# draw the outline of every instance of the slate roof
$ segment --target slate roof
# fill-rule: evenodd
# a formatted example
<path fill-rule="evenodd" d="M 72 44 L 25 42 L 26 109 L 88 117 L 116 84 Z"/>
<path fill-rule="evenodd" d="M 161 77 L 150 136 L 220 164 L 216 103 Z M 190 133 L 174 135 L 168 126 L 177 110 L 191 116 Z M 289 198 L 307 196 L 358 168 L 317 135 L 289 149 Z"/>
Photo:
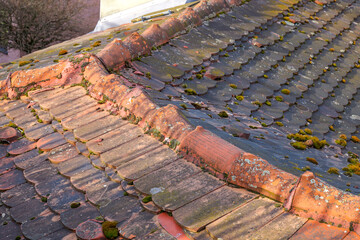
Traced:
<path fill-rule="evenodd" d="M 359 5 L 355 2 L 346 1 L 329 3 L 325 8 L 310 1 L 295 6 L 293 11 L 274 11 L 275 3 L 268 3 L 260 13 L 255 9 L 240 8 L 219 16 L 192 30 L 187 34 L 179 36 L 141 60 L 132 62 L 132 67 L 124 69 L 119 73 L 129 79 L 136 79 L 149 88 L 145 90 L 161 107 L 171 103 L 178 106 L 193 125 L 200 125 L 243 149 L 267 160 L 272 164 L 296 175 L 300 175 L 303 168 L 309 165 L 312 171 L 321 175 L 332 184 L 344 190 L 349 189 L 356 194 L 360 193 L 359 184 L 360 178 L 357 174 L 351 177 L 327 174 L 329 167 L 341 169 L 347 166 L 348 151 L 359 154 L 358 143 L 349 142 L 345 148 L 333 142 L 342 134 L 346 134 L 347 138 L 358 135 L 357 91 L 360 75 L 357 68 L 359 57 L 359 46 L 353 43 L 359 37 L 360 29 L 358 23 Z M 326 140 L 333 148 L 318 149 L 294 150 L 286 136 L 306 128 L 311 129 L 316 137 Z M 136 70 L 150 74 L 153 79 L 147 80 L 132 73 Z M 306 157 L 315 158 L 318 162 L 317 166 L 306 161 Z M 236 137 L 246 135 L 250 134 L 249 139 L 244 140 Z M 224 111 L 229 117 L 219 116 Z M 290 17 L 295 23 L 285 20 Z M 282 101 L 277 101 L 275 97 L 281 97 Z M 350 188 L 345 184 L 352 183 Z"/>
<path fill-rule="evenodd" d="M 357 239 L 359 231 L 359 171 L 357 132 L 357 98 L 359 58 L 357 39 L 360 33 L 358 23 L 360 5 L 355 1 L 295 1 L 253 0 L 248 2 L 212 0 L 202 2 L 175 15 L 143 23 L 132 24 L 75 39 L 29 55 L 0 69 L 0 93 L 17 100 L 2 100 L 1 126 L 2 152 L 0 177 L 3 224 L 0 230 L 9 240 L 22 235 L 30 239 L 57 239 L 60 235 L 75 239 L 74 229 L 80 237 L 91 227 L 99 228 L 97 221 L 85 221 L 101 216 L 107 220 L 117 220 L 121 237 L 143 239 L 171 239 L 178 234 L 186 239 L 238 239 L 311 239 L 318 235 L 323 239 Z M 152 202 L 142 203 L 145 196 L 152 196 Z M 79 207 L 71 209 L 71 203 L 80 203 Z M 159 214 L 161 209 L 173 215 Z M 258 193 L 280 202 L 260 197 Z M 189 230 L 185 235 L 182 228 Z"/>

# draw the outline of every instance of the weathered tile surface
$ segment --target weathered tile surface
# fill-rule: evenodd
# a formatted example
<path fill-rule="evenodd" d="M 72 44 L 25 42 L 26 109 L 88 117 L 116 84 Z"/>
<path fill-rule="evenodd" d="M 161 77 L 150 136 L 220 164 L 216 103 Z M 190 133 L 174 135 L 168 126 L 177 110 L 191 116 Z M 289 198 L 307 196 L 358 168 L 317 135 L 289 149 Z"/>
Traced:
<path fill-rule="evenodd" d="M 61 222 L 60 221 L 60 216 L 54 214 L 50 212 L 49 211 L 46 215 L 37 217 L 34 219 L 26 222 L 21 225 L 21 230 L 25 237 L 31 239 L 39 239 L 57 231 L 63 228 L 63 226 Z"/>
<path fill-rule="evenodd" d="M 238 236 L 242 236 L 246 239 L 253 233 L 276 217 L 280 215 L 283 211 L 282 209 L 275 206 L 275 203 L 267 199 L 257 199 L 219 219 L 207 226 L 206 229 L 213 238 L 232 239 L 236 238 Z"/>
<path fill-rule="evenodd" d="M 24 183 L 4 192 L 1 193 L 1 202 L 10 207 L 14 207 L 24 202 L 34 198 L 36 194 L 35 190 L 32 184 L 28 183 Z"/>
<path fill-rule="evenodd" d="M 324 224 L 322 224 L 313 220 L 309 220 L 306 224 L 293 235 L 290 239 L 294 240 L 296 239 L 300 240 L 301 239 L 335 239 L 343 239 L 348 233 L 348 231 L 342 228 L 338 228 L 330 225 Z"/>
<path fill-rule="evenodd" d="M 188 229 L 195 231 L 199 231 L 207 225 L 217 219 L 221 217 L 255 197 L 257 195 L 252 194 L 247 191 L 240 189 L 234 189 L 224 186 L 178 209 L 173 212 L 173 216 L 179 224 Z"/>
<path fill-rule="evenodd" d="M 188 178 L 199 173 L 201 170 L 193 165 L 194 164 L 189 163 L 184 160 L 180 159 L 180 160 L 174 162 L 165 167 L 153 172 L 148 174 L 137 180 L 134 183 L 135 188 L 144 193 L 149 194 L 155 194 L 156 192 L 163 191 L 166 187 L 177 184 L 183 180 Z"/>
<path fill-rule="evenodd" d="M 138 213 L 130 219 L 129 220 L 124 222 L 117 226 L 121 235 L 125 237 L 125 238 L 132 239 L 132 238 L 141 239 L 145 236 L 151 233 L 153 233 L 161 229 L 154 214 L 144 211 L 139 213 Z"/>
<path fill-rule="evenodd" d="M 116 129 L 121 126 L 126 124 L 126 122 L 122 120 L 118 117 L 112 116 L 107 116 L 103 118 L 102 118 L 79 127 L 75 129 L 74 130 L 74 136 L 80 140 L 83 141 L 88 141 L 92 139 Z"/>
<path fill-rule="evenodd" d="M 192 124 L 201 125 L 248 152 L 254 153 L 279 167 L 298 174 L 300 169 L 308 165 L 305 157 L 315 157 L 320 163 L 310 167 L 342 187 L 349 181 L 351 191 L 359 193 L 357 186 L 358 176 L 333 176 L 326 173 L 327 169 L 334 165 L 340 169 L 347 165 L 347 151 L 359 153 L 357 144 L 348 140 L 347 147 L 339 147 L 333 142 L 341 134 L 356 135 L 360 125 L 357 92 L 360 87 L 357 68 L 359 45 L 353 43 L 360 35 L 359 21 L 360 9 L 358 2 L 350 0 L 330 1 L 323 6 L 318 2 L 296 1 L 251 0 L 213 18 L 171 40 L 160 49 L 153 50 L 151 55 L 137 59 L 120 71 L 121 78 L 126 77 L 130 85 L 142 88 L 160 107 L 172 103 L 180 108 Z M 30 99 L 24 98 L 20 101 L 0 101 L 0 126 L 7 124 L 11 121 L 19 127 L 0 129 L 0 139 L 12 142 L 24 132 L 26 137 L 8 146 L 0 143 L 0 176 L 2 211 L 8 224 L 0 226 L 0 235 L 12 239 L 23 234 L 28 239 L 76 239 L 75 235 L 68 228 L 75 229 L 78 224 L 101 215 L 106 219 L 119 221 L 120 238 L 163 239 L 175 239 L 158 225 L 158 219 L 152 214 L 159 211 L 155 204 L 173 213 L 174 218 L 185 227 L 195 231 L 205 228 L 202 232 L 188 235 L 196 239 L 266 239 L 311 238 L 305 234 L 333 238 L 343 238 L 345 233 L 337 228 L 309 221 L 300 229 L 305 220 L 284 212 L 278 203 L 261 198 L 249 201 L 254 195 L 243 190 L 230 188 L 181 158 L 156 140 L 144 134 L 140 128 L 103 110 L 110 109 L 108 103 L 100 105 L 88 95 L 82 86 L 29 92 Z M 331 147 L 320 150 L 310 149 L 303 151 L 293 149 L 285 135 L 296 132 L 307 127 L 312 129 L 315 136 L 326 139 Z M 39 59 L 40 63 L 28 67 L 35 68 L 53 61 Z M 140 203 L 144 197 L 143 193 L 151 196 L 153 201 Z M 355 233 L 351 232 L 344 239 L 355 239 Z M 79 208 L 70 208 L 73 202 L 80 203 Z M 27 141 L 38 141 L 36 149 Z M 8 69 L 0 69 L 0 79 Z M 10 215 L 18 222 L 24 222 L 21 226 L 12 221 Z M 105 94 L 114 95 L 110 87 Z M 18 156 L 6 157 L 7 152 Z M 53 121 L 53 117 L 61 122 Z"/>
<path fill-rule="evenodd" d="M 13 188 L 17 186 L 18 185 L 25 183 L 26 181 L 21 171 L 15 169 L 4 174 L 0 175 L 0 191 L 5 191 Z"/>
<path fill-rule="evenodd" d="M 298 216 L 287 213 L 283 213 L 268 224 L 259 230 L 250 234 L 249 238 L 252 239 L 288 239 L 299 229 L 300 229 L 307 220 L 308 219 L 298 217 Z"/>
<path fill-rule="evenodd" d="M 24 153 L 33 149 L 36 148 L 36 142 L 30 141 L 28 139 L 24 138 L 12 143 L 8 146 L 7 151 L 10 154 L 14 155 L 18 155 Z"/>
<path fill-rule="evenodd" d="M 10 211 L 11 216 L 15 221 L 19 223 L 23 223 L 27 221 L 31 221 L 32 218 L 37 217 L 47 210 L 48 208 L 46 204 L 39 199 L 32 199 L 27 201 L 26 201 L 16 206 L 11 208 Z"/>
<path fill-rule="evenodd" d="M 51 134 L 46 136 L 47 137 L 42 138 L 37 141 L 37 148 L 43 151 L 49 151 L 52 149 L 62 145 L 66 143 L 64 136 L 59 133 L 56 132 Z"/>
<path fill-rule="evenodd" d="M 116 168 L 132 160 L 137 157 L 162 146 L 158 141 L 151 137 L 146 135 L 143 135 L 139 137 L 121 145 L 104 153 L 100 157 L 101 161 L 112 168 Z"/>
<path fill-rule="evenodd" d="M 94 219 L 99 216 L 100 216 L 100 214 L 96 207 L 92 206 L 91 204 L 83 203 L 78 207 L 76 208 L 70 208 L 60 214 L 61 220 L 61 221 L 64 225 L 66 227 L 72 230 L 75 230 L 78 225 L 83 222 L 89 219 Z"/>
<path fill-rule="evenodd" d="M 49 152 L 48 158 L 52 163 L 57 164 L 72 158 L 77 156 L 78 154 L 78 153 L 75 147 L 69 143 L 67 143 L 65 144 L 60 146 L 53 149 Z"/>
<path fill-rule="evenodd" d="M 51 210 L 59 214 L 68 210 L 70 210 L 72 202 L 73 203 L 79 203 L 83 204 L 85 203 L 85 199 L 84 194 L 81 193 L 77 191 L 71 187 L 66 187 L 50 194 L 48 198 L 47 204 Z"/>
<path fill-rule="evenodd" d="M 121 222 L 130 219 L 130 218 L 134 213 L 138 213 L 142 210 L 141 206 L 136 198 L 131 197 L 127 196 L 124 196 L 124 197 L 110 201 L 106 206 L 100 207 L 100 212 L 107 220 L 112 221 L 116 221 Z"/>
<path fill-rule="evenodd" d="M 161 191 L 157 193 L 152 195 L 154 203 L 160 207 L 165 210 L 173 211 L 186 204 L 211 192 L 226 184 L 208 174 L 204 173 L 200 173 L 193 176 L 178 183 L 167 187 Z"/>
<path fill-rule="evenodd" d="M 32 167 L 39 164 L 47 159 L 47 154 L 39 154 L 37 149 L 33 149 L 35 150 L 32 150 L 23 154 L 19 155 L 14 158 L 14 162 L 17 167 L 24 170 L 25 169 Z"/>
<path fill-rule="evenodd" d="M 162 167 L 166 166 L 179 158 L 172 150 L 165 146 L 163 146 L 142 155 L 134 159 L 129 162 L 122 165 L 117 169 L 117 173 L 123 178 L 131 181 L 139 178 L 146 174 L 156 170 Z"/>
<path fill-rule="evenodd" d="M 111 202 L 112 200 L 116 201 L 114 200 L 118 199 L 122 201 L 118 198 L 124 197 L 125 193 L 119 185 L 119 184 L 109 181 L 108 182 L 95 184 L 88 188 L 86 194 L 86 198 L 93 204 L 100 207 L 105 206 Z"/>

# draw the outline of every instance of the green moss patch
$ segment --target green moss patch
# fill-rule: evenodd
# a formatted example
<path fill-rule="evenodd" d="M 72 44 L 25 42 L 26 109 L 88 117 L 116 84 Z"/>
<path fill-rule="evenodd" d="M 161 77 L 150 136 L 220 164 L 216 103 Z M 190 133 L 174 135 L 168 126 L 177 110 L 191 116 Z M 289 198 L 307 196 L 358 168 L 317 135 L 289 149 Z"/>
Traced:
<path fill-rule="evenodd" d="M 346 147 L 347 145 L 347 141 L 345 139 L 339 138 L 340 139 L 336 139 L 335 142 L 336 144 L 341 146 Z"/>
<path fill-rule="evenodd" d="M 227 118 L 228 116 L 227 112 L 226 111 L 222 111 L 218 113 L 219 116 L 223 118 Z"/>
<path fill-rule="evenodd" d="M 339 169 L 335 168 L 336 167 L 332 167 L 330 168 L 329 168 L 327 172 L 330 174 L 334 174 L 339 175 Z"/>
<path fill-rule="evenodd" d="M 281 96 L 275 96 L 275 100 L 281 102 L 283 102 L 283 97 Z"/>
<path fill-rule="evenodd" d="M 317 149 L 321 149 L 326 145 L 328 145 L 329 144 L 325 141 L 327 140 L 320 140 L 320 139 L 316 137 L 311 135 L 312 131 L 310 129 L 306 128 L 307 129 L 301 130 L 295 134 L 291 134 L 287 135 L 287 138 L 291 140 L 293 140 L 297 141 L 290 144 L 295 148 L 300 150 L 304 150 L 312 147 Z"/>
<path fill-rule="evenodd" d="M 77 208 L 81 205 L 80 202 L 74 202 L 70 204 L 70 207 L 73 208 Z"/>
<path fill-rule="evenodd" d="M 152 201 L 152 196 L 150 195 L 147 196 L 142 199 L 143 204 L 144 203 L 147 203 L 151 201 Z"/>
<path fill-rule="evenodd" d="M 99 41 L 101 40 L 97 41 L 92 44 L 91 43 L 91 47 L 96 47 L 101 46 L 101 41 Z"/>
<path fill-rule="evenodd" d="M 359 143 L 360 141 L 360 139 L 356 136 L 352 136 L 351 138 L 351 142 L 352 141 L 355 143 Z"/>
<path fill-rule="evenodd" d="M 21 67 L 31 63 L 33 61 L 20 61 L 18 64 L 19 67 Z"/>
<path fill-rule="evenodd" d="M 241 95 L 237 95 L 239 96 L 236 96 L 236 99 L 239 101 L 241 101 L 245 98 Z"/>
<path fill-rule="evenodd" d="M 301 150 L 306 150 L 307 146 L 302 142 L 294 142 L 290 144 L 292 145 L 290 146 L 292 146 L 296 149 Z"/>
<path fill-rule="evenodd" d="M 186 94 L 191 95 L 197 95 L 197 93 L 194 89 L 188 88 L 184 90 Z"/>
<path fill-rule="evenodd" d="M 116 225 L 119 223 L 115 221 L 105 221 L 104 223 L 103 221 L 102 228 L 103 232 L 106 238 L 110 239 L 114 239 L 118 237 L 119 235 L 118 228 L 117 230 Z"/>
<path fill-rule="evenodd" d="M 318 162 L 315 158 L 307 157 L 306 160 L 316 165 L 318 165 Z"/>
<path fill-rule="evenodd" d="M 65 55 L 69 52 L 67 50 L 63 49 L 61 49 L 58 54 L 59 56 L 64 55 Z"/>
<path fill-rule="evenodd" d="M 292 92 L 288 89 L 282 89 L 281 92 L 282 93 L 286 95 L 288 95 Z"/>

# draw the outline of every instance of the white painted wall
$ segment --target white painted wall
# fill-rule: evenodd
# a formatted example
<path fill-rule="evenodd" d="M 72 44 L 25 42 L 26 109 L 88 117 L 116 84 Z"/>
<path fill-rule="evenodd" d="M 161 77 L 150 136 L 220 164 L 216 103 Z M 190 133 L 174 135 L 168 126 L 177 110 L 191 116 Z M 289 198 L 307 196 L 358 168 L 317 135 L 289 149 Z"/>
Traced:
<path fill-rule="evenodd" d="M 101 18 L 98 23 L 94 31 L 95 32 L 104 30 L 113 27 L 119 26 L 123 24 L 128 23 L 133 19 L 149 13 L 185 4 L 185 3 L 195 1 L 193 0 L 101 0 L 100 8 L 100 14 Z"/>

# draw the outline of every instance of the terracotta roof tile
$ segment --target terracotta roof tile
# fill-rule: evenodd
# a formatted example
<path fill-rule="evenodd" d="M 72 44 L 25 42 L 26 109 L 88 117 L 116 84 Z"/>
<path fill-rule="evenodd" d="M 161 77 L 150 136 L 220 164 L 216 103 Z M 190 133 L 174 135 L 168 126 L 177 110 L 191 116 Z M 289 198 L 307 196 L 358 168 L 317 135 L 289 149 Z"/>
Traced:
<path fill-rule="evenodd" d="M 358 170 L 359 166 L 357 130 L 358 72 L 359 3 L 351 0 L 323 1 L 297 1 L 255 0 L 247 1 L 204 0 L 193 7 L 171 16 L 137 24 L 131 24 L 96 34 L 92 40 L 85 36 L 26 57 L 38 56 L 27 66 L 8 65 L 0 70 L 1 93 L 13 98 L 26 94 L 21 100 L 2 100 L 0 122 L 9 125 L 3 131 L 0 170 L 1 199 L 5 213 L 15 219 L 1 225 L 0 235 L 13 238 L 12 232 L 26 237 L 55 239 L 63 236 L 74 237 L 70 230 L 77 230 L 78 236 L 89 230 L 92 239 L 101 238 L 101 219 L 121 221 L 118 227 L 120 238 L 169 239 L 178 234 L 185 239 L 192 237 L 233 239 L 238 236 L 257 239 L 284 239 L 315 235 L 328 236 L 327 227 L 344 239 L 356 238 L 359 224 Z M 60 46 L 68 50 L 68 55 L 60 58 L 56 49 Z M 257 196 L 246 189 L 262 194 L 281 203 L 266 198 L 252 199 Z M 102 41 L 100 46 L 82 49 L 95 41 Z M 182 227 L 202 233 L 192 234 L 183 231 Z M 164 213 L 157 216 L 161 209 L 173 214 L 173 218 Z M 31 204 L 35 206 L 23 212 L 18 210 Z M 234 189 L 231 184 L 245 189 Z M 347 193 L 335 187 L 356 193 Z M 332 227 L 317 221 L 324 221 Z"/>

